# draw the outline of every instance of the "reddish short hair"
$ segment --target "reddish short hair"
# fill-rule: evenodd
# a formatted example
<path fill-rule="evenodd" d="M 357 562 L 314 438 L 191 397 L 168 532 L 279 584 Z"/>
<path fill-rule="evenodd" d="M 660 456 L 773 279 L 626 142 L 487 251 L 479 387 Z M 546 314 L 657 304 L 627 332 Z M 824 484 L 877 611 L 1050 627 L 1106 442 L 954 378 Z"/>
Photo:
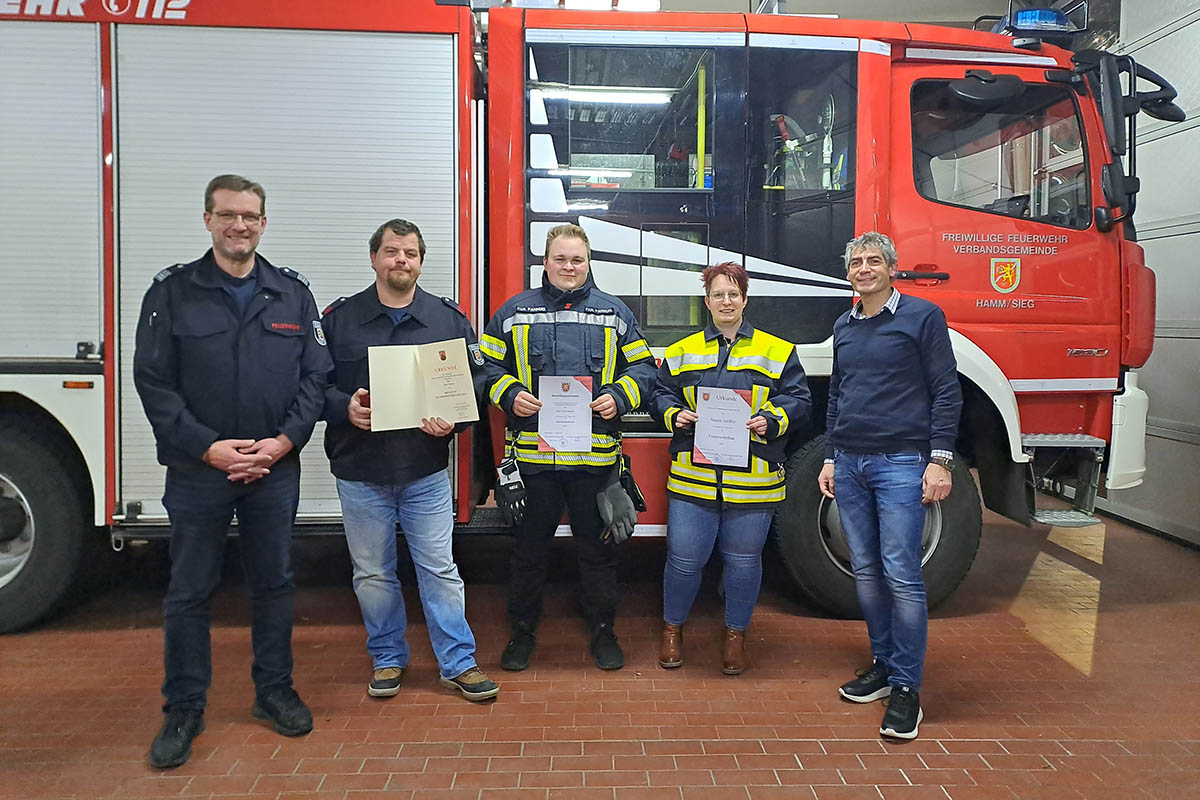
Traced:
<path fill-rule="evenodd" d="M 736 262 L 729 261 L 706 267 L 702 270 L 701 276 L 704 289 L 707 294 L 716 277 L 722 275 L 726 277 L 737 286 L 743 296 L 748 296 L 748 274 L 744 267 Z"/>

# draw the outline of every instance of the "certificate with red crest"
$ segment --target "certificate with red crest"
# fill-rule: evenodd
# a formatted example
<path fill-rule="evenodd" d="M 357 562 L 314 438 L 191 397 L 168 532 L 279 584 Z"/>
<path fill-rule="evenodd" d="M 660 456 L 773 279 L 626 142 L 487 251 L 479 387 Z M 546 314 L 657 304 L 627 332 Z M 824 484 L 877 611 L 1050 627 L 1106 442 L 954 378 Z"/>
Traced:
<path fill-rule="evenodd" d="M 747 467 L 749 459 L 750 432 L 747 426 L 751 416 L 751 392 L 747 390 L 700 386 L 696 390 L 696 410 L 698 417 L 695 427 L 693 457 L 694 463 L 709 464 L 736 467 Z"/>
<path fill-rule="evenodd" d="M 478 410 L 465 340 L 459 339 L 415 345 L 389 345 L 368 347 L 371 408 L 371 431 L 381 431 L 420 428 L 423 419 L 438 417 L 450 423 L 478 421 Z"/>
<path fill-rule="evenodd" d="M 538 450 L 542 452 L 590 452 L 592 439 L 592 411 L 589 406 L 593 399 L 591 376 L 540 376 L 538 382 L 538 398 L 543 405 L 538 413 Z"/>

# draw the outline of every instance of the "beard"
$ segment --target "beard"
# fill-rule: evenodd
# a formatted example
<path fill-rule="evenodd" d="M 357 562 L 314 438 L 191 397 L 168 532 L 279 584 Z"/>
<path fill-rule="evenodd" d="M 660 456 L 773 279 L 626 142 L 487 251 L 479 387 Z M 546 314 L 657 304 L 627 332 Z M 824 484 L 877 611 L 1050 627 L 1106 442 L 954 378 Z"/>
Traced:
<path fill-rule="evenodd" d="M 385 280 L 389 288 L 398 292 L 405 293 L 412 289 L 416 282 L 416 276 L 410 272 L 402 272 L 394 271 L 387 274 Z"/>

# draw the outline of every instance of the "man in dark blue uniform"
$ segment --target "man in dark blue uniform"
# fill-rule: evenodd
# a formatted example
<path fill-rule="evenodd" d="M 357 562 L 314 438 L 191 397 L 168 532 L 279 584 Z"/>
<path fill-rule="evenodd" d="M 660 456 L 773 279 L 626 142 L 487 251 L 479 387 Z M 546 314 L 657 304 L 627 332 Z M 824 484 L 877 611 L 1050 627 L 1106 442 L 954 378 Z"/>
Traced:
<path fill-rule="evenodd" d="M 171 521 L 171 574 L 164 607 L 164 725 L 152 744 L 148 761 L 156 768 L 178 767 L 191 756 L 191 740 L 204 729 L 203 714 L 211 678 L 210 613 L 212 596 L 220 582 L 222 557 L 229 523 L 236 512 L 243 565 L 253 601 L 254 716 L 272 721 L 277 732 L 291 736 L 311 731 L 312 715 L 292 687 L 293 584 L 289 550 L 299 494 L 299 451 L 308 440 L 321 411 L 329 358 L 315 302 L 302 274 L 272 265 L 255 252 L 266 223 L 264 190 L 260 185 L 238 175 L 219 175 L 206 186 L 204 220 L 214 246 L 198 260 L 161 270 L 145 295 L 137 330 L 133 378 L 156 438 L 158 461 L 168 468 L 163 502 Z"/>
<path fill-rule="evenodd" d="M 476 666 L 474 637 L 465 617 L 465 588 L 452 555 L 453 513 L 451 484 L 447 471 L 450 436 L 469 427 L 471 422 L 454 425 L 438 417 L 424 419 L 418 429 L 371 431 L 368 347 L 383 345 L 414 345 L 462 339 L 467 347 L 477 398 L 482 395 L 485 378 L 484 361 L 468 319 L 453 301 L 431 295 L 417 285 L 427 247 L 416 224 L 395 218 L 381 225 L 368 242 L 375 282 L 351 298 L 340 298 L 325 310 L 323 320 L 335 365 L 325 394 L 326 446 L 342 506 L 345 534 L 354 569 L 353 583 L 363 616 L 373 668 L 368 694 L 374 697 L 396 696 L 410 659 L 405 603 L 397 573 L 397 521 L 400 525 L 415 568 L 419 593 L 442 684 L 475 702 L 497 696 L 500 688 Z"/>

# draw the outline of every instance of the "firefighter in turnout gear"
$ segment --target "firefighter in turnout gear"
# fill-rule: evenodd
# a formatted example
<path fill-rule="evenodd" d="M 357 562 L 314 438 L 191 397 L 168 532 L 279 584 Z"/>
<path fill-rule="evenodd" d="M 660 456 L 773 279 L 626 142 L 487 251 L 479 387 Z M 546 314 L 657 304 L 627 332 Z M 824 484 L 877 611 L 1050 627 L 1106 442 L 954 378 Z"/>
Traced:
<path fill-rule="evenodd" d="M 667 347 L 651 402 L 653 412 L 673 434 L 669 475 L 668 558 L 664 573 L 664 627 L 659 661 L 664 669 L 682 665 L 682 629 L 701 583 L 701 572 L 716 544 L 724 560 L 726 613 L 722 672 L 737 675 L 745 669 L 744 640 L 761 585 L 761 557 L 774 509 L 785 496 L 784 456 L 788 433 L 806 426 L 811 408 L 810 392 L 794 344 L 755 328 L 742 314 L 748 301 L 748 275 L 741 265 L 729 262 L 706 268 L 701 275 L 712 320 L 705 328 Z M 735 389 L 749 405 L 749 443 L 744 466 L 715 463 L 694 447 L 698 407 L 708 394 L 719 389 Z"/>
<path fill-rule="evenodd" d="M 592 633 L 590 650 L 601 670 L 623 667 L 623 655 L 613 632 L 616 604 L 616 552 L 604 539 L 604 528 L 596 497 L 605 486 L 620 453 L 620 416 L 641 406 L 654 380 L 655 362 L 630 310 L 618 299 L 597 289 L 590 275 L 590 246 L 582 227 L 561 224 L 547 234 L 542 285 L 519 294 L 507 301 L 488 323 L 479 343 L 488 364 L 488 399 L 506 413 L 506 452 L 518 465 L 527 492 L 523 518 L 515 526 L 516 543 L 511 564 L 509 614 L 513 635 L 502 657 L 501 666 L 512 671 L 526 669 L 533 653 L 551 542 L 565 507 L 576 544 L 581 586 L 581 603 Z M 538 381 L 543 376 L 591 380 L 592 435 L 589 451 L 553 451 L 538 435 Z"/>

